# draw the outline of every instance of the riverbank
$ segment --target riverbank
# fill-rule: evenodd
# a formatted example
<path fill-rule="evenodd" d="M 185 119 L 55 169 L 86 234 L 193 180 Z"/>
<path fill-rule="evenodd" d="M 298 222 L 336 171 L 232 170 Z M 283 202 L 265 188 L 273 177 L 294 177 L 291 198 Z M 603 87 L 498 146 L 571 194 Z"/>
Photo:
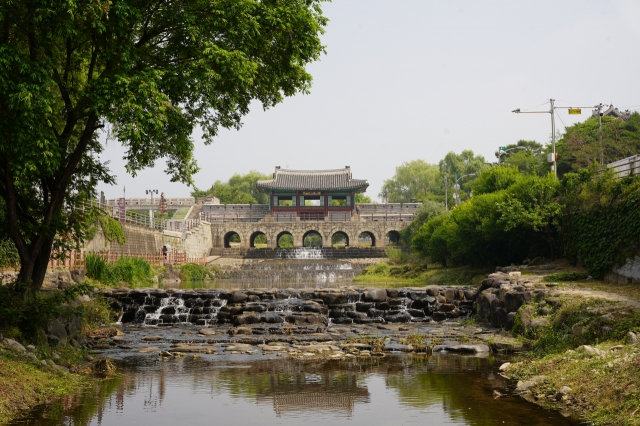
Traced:
<path fill-rule="evenodd" d="M 11 339 L 0 340 L 0 425 L 7 424 L 24 410 L 30 409 L 37 405 L 48 404 L 64 396 L 77 393 L 93 381 L 87 374 L 81 373 L 78 367 L 88 362 L 86 351 L 77 350 L 69 346 L 53 349 L 46 347 L 24 346 Z"/>
<path fill-rule="evenodd" d="M 501 367 L 503 376 L 518 382 L 515 392 L 523 398 L 546 408 L 558 410 L 565 415 L 575 417 L 595 425 L 640 425 L 640 347 L 638 340 L 640 329 L 640 301 L 637 297 L 638 285 L 621 286 L 585 279 L 574 281 L 553 280 L 578 276 L 575 270 L 569 273 L 552 270 L 543 272 L 524 269 L 520 272 L 522 281 L 535 288 L 544 282 L 555 289 L 547 298 L 534 298 L 521 305 L 514 318 L 511 333 L 521 342 L 526 350 L 513 358 L 512 362 Z"/>

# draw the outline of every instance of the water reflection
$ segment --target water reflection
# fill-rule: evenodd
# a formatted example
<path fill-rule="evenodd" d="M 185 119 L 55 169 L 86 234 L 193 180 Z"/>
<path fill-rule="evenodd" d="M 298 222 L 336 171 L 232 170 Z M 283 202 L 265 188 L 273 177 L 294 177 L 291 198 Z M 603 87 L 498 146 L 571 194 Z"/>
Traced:
<path fill-rule="evenodd" d="M 70 426 L 140 424 L 162 425 L 219 423 L 250 424 L 298 424 L 325 422 L 330 424 L 348 420 L 366 425 L 419 423 L 426 424 L 479 425 L 510 424 L 523 425 L 574 425 L 579 423 L 562 418 L 559 414 L 545 411 L 516 397 L 492 399 L 494 388 L 506 392 L 508 383 L 496 373 L 496 367 L 490 359 L 441 355 L 430 357 L 415 356 L 391 357 L 365 364 L 337 362 L 298 362 L 283 360 L 223 364 L 201 359 L 188 358 L 165 362 L 141 358 L 132 358 L 122 365 L 122 374 L 78 395 L 65 398 L 57 404 L 31 412 L 13 425 L 66 425 Z"/>

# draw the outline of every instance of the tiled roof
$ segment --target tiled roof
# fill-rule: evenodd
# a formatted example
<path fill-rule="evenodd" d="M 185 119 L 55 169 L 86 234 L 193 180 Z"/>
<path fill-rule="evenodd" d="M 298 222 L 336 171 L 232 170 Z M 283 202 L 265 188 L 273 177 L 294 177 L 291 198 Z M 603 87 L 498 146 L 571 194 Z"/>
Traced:
<path fill-rule="evenodd" d="M 351 190 L 359 192 L 363 192 L 370 184 L 365 180 L 352 179 L 350 167 L 343 168 L 345 169 L 327 170 L 288 170 L 277 168 L 271 180 L 257 181 L 256 186 L 260 191 L 265 192 L 274 190 L 295 191 L 322 191 Z"/>

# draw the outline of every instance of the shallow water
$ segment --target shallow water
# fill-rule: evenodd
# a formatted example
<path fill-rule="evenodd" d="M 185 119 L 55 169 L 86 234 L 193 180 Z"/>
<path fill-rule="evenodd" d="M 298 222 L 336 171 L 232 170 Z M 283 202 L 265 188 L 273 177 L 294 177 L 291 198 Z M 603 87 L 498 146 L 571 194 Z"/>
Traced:
<path fill-rule="evenodd" d="M 491 358 L 462 357 L 453 355 L 423 356 L 399 355 L 357 363 L 353 361 L 323 361 L 267 360 L 248 362 L 217 361 L 191 357 L 161 361 L 154 357 L 132 356 L 121 361 L 121 374 L 105 381 L 79 395 L 65 397 L 60 403 L 36 409 L 11 425 L 101 425 L 148 425 L 161 426 L 217 424 L 252 425 L 348 424 L 361 425 L 561 425 L 578 425 L 576 421 L 564 418 L 558 413 L 546 411 L 511 394 L 512 384 L 497 374 L 498 361 Z M 508 396 L 496 399 L 491 396 L 495 389 Z"/>

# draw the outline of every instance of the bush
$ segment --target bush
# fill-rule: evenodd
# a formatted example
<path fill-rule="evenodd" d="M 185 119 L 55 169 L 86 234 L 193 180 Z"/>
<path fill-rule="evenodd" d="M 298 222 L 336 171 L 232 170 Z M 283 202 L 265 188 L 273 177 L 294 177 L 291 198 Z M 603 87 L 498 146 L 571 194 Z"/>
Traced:
<path fill-rule="evenodd" d="M 388 248 L 387 251 L 387 256 L 392 263 L 395 264 L 399 264 L 406 263 L 409 259 L 409 255 L 408 257 L 407 253 L 402 250 L 394 248 Z"/>
<path fill-rule="evenodd" d="M 7 239 L 2 239 L 4 240 L 0 240 L 0 269 L 11 268 L 18 269 L 20 265 L 20 261 L 17 250 L 15 246 L 11 240 Z"/>
<path fill-rule="evenodd" d="M 181 278 L 185 279 L 187 282 L 200 281 L 204 281 L 207 277 L 211 279 L 215 279 L 214 275 L 204 266 L 198 264 L 192 263 L 188 263 L 180 266 Z"/>
<path fill-rule="evenodd" d="M 108 285 L 115 285 L 123 281 L 133 285 L 142 285 L 151 283 L 154 275 L 154 272 L 149 263 L 143 259 L 135 257 L 124 257 L 117 260 L 112 266 L 98 255 L 92 254 L 88 254 L 85 259 L 87 277 Z"/>
<path fill-rule="evenodd" d="M 90 293 L 93 288 L 85 284 L 75 284 L 61 291 L 32 294 L 18 282 L 0 286 L 0 329 L 9 330 L 11 335 L 29 340 L 33 342 L 37 342 L 39 330 L 46 329 L 49 322 L 52 318 L 68 317 L 73 315 L 82 316 L 82 307 L 73 307 L 68 303 L 76 300 L 79 295 Z"/>
<path fill-rule="evenodd" d="M 561 272 L 545 276 L 543 279 L 544 282 L 560 281 L 561 282 L 586 280 L 588 278 L 588 274 L 579 272 Z"/>

